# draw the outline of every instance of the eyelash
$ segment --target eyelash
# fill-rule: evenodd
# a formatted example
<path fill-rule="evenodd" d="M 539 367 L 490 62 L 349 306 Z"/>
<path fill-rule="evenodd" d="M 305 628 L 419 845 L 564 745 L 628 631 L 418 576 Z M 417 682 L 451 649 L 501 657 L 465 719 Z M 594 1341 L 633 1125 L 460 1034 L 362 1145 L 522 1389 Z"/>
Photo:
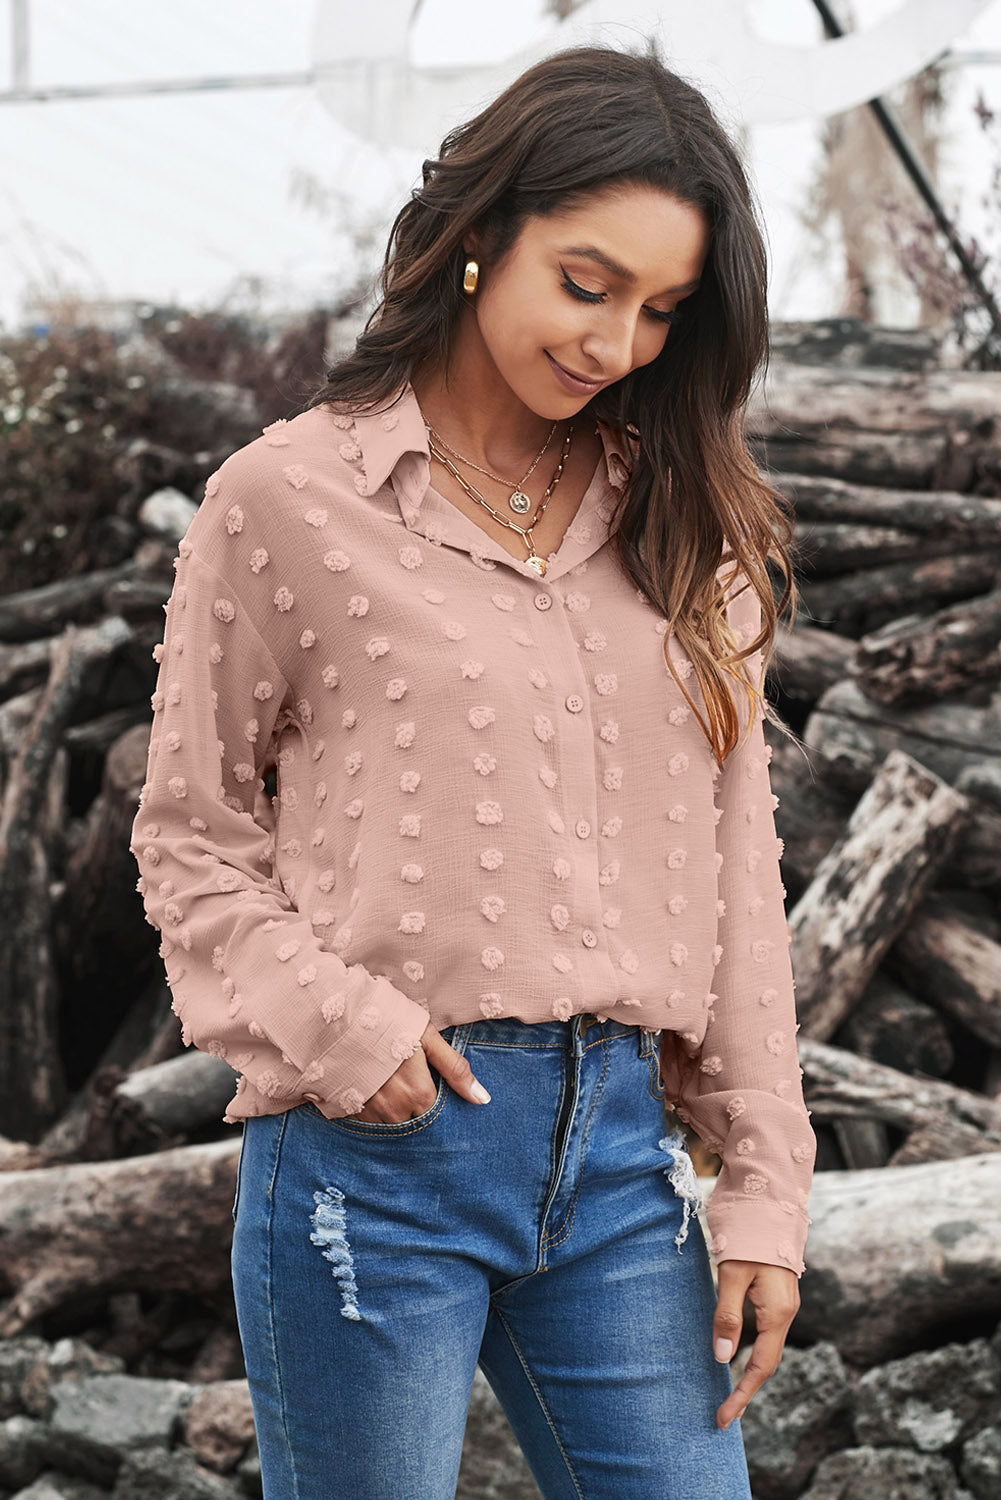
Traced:
<path fill-rule="evenodd" d="M 563 277 L 563 286 L 566 291 L 577 300 L 589 303 L 603 303 L 608 293 L 597 293 L 586 290 L 573 281 L 561 265 Z M 668 312 L 662 312 L 652 309 L 646 309 L 648 315 L 656 321 L 667 324 L 672 323 L 678 315 L 678 308 Z"/>

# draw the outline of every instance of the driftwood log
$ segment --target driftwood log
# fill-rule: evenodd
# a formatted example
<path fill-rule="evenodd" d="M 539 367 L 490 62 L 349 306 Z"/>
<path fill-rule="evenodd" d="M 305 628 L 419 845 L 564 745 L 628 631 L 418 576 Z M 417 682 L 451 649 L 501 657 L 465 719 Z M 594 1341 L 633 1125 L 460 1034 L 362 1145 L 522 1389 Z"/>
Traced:
<path fill-rule="evenodd" d="M 773 470 L 834 475 L 853 481 L 918 489 L 972 490 L 980 476 L 1001 473 L 1001 422 L 999 418 L 997 374 L 990 372 L 936 370 L 911 374 L 889 369 L 843 369 L 777 361 L 749 404 L 748 429 L 760 461 Z"/>
<path fill-rule="evenodd" d="M 939 1139 L 936 1158 L 950 1158 L 970 1152 L 1001 1151 L 1001 1101 L 938 1079 L 916 1076 L 861 1058 L 841 1048 L 802 1037 L 799 1041 L 800 1062 L 805 1074 L 804 1086 L 815 1123 L 837 1119 L 875 1119 L 907 1134 L 930 1127 Z"/>
<path fill-rule="evenodd" d="M 0 599 L 0 640 L 8 642 L 29 641 L 62 629 L 71 624 L 91 623 L 107 613 L 105 599 L 106 591 L 113 585 L 137 577 L 138 569 L 136 562 L 131 560 L 116 567 L 98 570 L 20 593 L 9 594 Z"/>
<path fill-rule="evenodd" d="M 6 698 L 28 690 L 45 681 L 49 671 L 53 640 L 48 639 L 33 640 L 17 645 L 0 645 L 0 697 Z"/>
<path fill-rule="evenodd" d="M 828 1040 L 862 995 L 877 966 L 936 875 L 969 808 L 963 797 L 899 750 L 890 753 L 852 815 L 843 839 L 826 855 L 790 917 L 801 1035 Z"/>
<path fill-rule="evenodd" d="M 990 1047 L 1001 1048 L 1001 944 L 970 925 L 959 912 L 950 911 L 947 904 L 925 901 L 896 939 L 890 954 L 890 967 L 914 994 L 921 995 Z"/>
<path fill-rule="evenodd" d="M 115 1088 L 112 1103 L 112 1127 L 123 1149 L 128 1151 L 140 1142 L 148 1149 L 158 1149 L 222 1118 L 235 1090 L 237 1076 L 229 1065 L 217 1057 L 192 1050 L 180 1056 L 133 1071 Z"/>
<path fill-rule="evenodd" d="M 91 629 L 68 631 L 53 654 L 49 680 L 20 753 L 9 774 L 0 811 L 0 972 L 0 1132 L 35 1140 L 66 1100 L 56 1033 L 57 992 L 54 954 L 49 927 L 50 893 L 49 846 L 64 799 L 58 788 L 53 799 L 53 766 L 58 767 L 64 733 L 80 692 L 86 663 L 113 655 L 129 637 L 128 626 L 113 618 Z"/>
<path fill-rule="evenodd" d="M 804 609 L 811 620 L 846 635 L 857 636 L 879 628 L 904 613 L 908 614 L 929 606 L 943 606 L 996 588 L 1001 578 L 1001 549 L 997 545 L 978 551 L 966 551 L 915 562 L 893 563 L 829 577 L 803 580 L 801 590 Z"/>
<path fill-rule="evenodd" d="M 976 888 L 1001 886 L 1001 815 L 975 791 L 985 763 L 996 765 L 1001 754 L 1001 693 L 983 707 L 958 699 L 914 707 L 883 705 L 869 699 L 855 680 L 843 679 L 825 692 L 808 718 L 803 734 L 816 774 L 829 777 L 840 789 L 861 793 L 890 751 L 898 747 L 937 776 L 963 792 L 971 802 L 970 821 L 957 850 L 956 862 L 947 862 L 943 873 L 958 885 Z"/>
<path fill-rule="evenodd" d="M 859 1057 L 887 1065 L 908 1075 L 924 1074 L 936 1078 L 947 1078 L 955 1065 L 956 1049 L 952 1039 L 952 1029 L 944 1015 L 890 976 L 885 963 L 873 976 L 862 998 L 831 1038 L 833 1044 Z M 882 1165 L 888 1158 L 888 1153 L 877 1162 L 851 1161 L 850 1165 Z"/>
<path fill-rule="evenodd" d="M 118 1085 L 131 1073 L 179 1055 L 183 1045 L 166 978 L 161 972 L 140 988 L 131 1006 L 99 1056 L 86 1085 L 77 1090 L 69 1105 L 32 1150 L 36 1153 L 37 1164 L 49 1166 L 77 1161 L 103 1160 L 122 1154 L 117 1127 L 112 1123 Z M 8 1170 L 17 1164 L 13 1157 L 7 1167 L 0 1158 L 0 1170 Z"/>
<path fill-rule="evenodd" d="M 946 491 L 888 488 L 878 483 L 866 484 L 851 483 L 830 473 L 817 475 L 788 472 L 771 474 L 771 482 L 794 507 L 797 525 L 808 528 L 815 523 L 852 524 L 890 528 L 904 534 L 917 534 L 932 544 L 947 538 L 953 551 L 968 551 L 976 543 L 996 548 L 1001 542 L 1001 499 Z"/>
<path fill-rule="evenodd" d="M 11 1337 L 54 1309 L 104 1292 L 177 1290 L 208 1294 L 225 1285 L 229 1274 L 230 1212 L 234 1195 L 240 1140 L 229 1139 L 116 1161 L 79 1164 L 0 1174 L 0 1272 L 10 1298 L 0 1309 L 0 1337 Z"/>
<path fill-rule="evenodd" d="M 932 535 L 857 521 L 807 521 L 797 517 L 796 536 L 799 566 L 817 578 L 847 573 L 856 569 L 866 570 L 902 562 L 918 563 L 930 557 L 944 557 L 964 550 L 964 542 L 947 533 Z"/>
<path fill-rule="evenodd" d="M 795 1324 L 797 1342 L 831 1340 L 848 1360 L 866 1367 L 926 1346 L 936 1336 L 946 1341 L 956 1325 L 973 1326 L 987 1333 L 1001 1314 L 1001 1152 L 881 1170 L 818 1173 L 810 1196 L 810 1264 L 801 1284 L 801 1305 Z"/>
<path fill-rule="evenodd" d="M 134 990 L 121 980 L 139 966 L 147 947 L 146 933 L 136 927 L 133 898 L 136 881 L 135 862 L 129 850 L 129 837 L 147 767 L 148 725 L 141 722 L 129 730 L 121 721 L 123 715 L 134 718 L 134 711 L 120 709 L 67 733 L 67 743 L 78 750 L 86 744 L 92 753 L 104 751 L 101 789 L 80 828 L 76 846 L 66 861 L 65 898 L 58 903 L 54 916 L 64 992 L 77 994 L 104 985 L 107 1014 L 124 1015 L 134 1000 Z M 63 1021 L 67 1031 L 73 1024 L 72 1016 Z M 101 871 L 101 879 L 94 880 L 94 871 Z"/>
<path fill-rule="evenodd" d="M 768 688 L 796 702 L 814 703 L 828 687 L 846 675 L 856 647 L 852 640 L 797 620 L 794 629 L 781 629 L 777 636 L 774 653 L 769 664 Z"/>
<path fill-rule="evenodd" d="M 1001 589 L 962 601 L 929 617 L 908 616 L 894 621 L 859 641 L 850 670 L 870 700 L 890 704 L 959 694 L 972 684 L 986 678 L 996 683 L 1001 672 Z"/>

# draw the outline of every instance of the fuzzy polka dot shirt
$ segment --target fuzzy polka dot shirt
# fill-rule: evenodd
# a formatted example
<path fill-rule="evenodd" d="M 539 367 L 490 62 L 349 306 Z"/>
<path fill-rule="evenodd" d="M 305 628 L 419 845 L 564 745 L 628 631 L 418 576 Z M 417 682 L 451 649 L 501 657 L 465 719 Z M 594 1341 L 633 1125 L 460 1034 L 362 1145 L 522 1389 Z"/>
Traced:
<path fill-rule="evenodd" d="M 605 456 L 543 578 L 430 487 L 427 434 L 410 386 L 388 411 L 353 415 L 318 407 L 273 425 L 220 466 L 179 548 L 159 662 L 147 776 L 131 836 L 147 918 L 155 927 L 184 1041 L 227 1060 L 239 1077 L 226 1121 L 283 1111 L 309 1099 L 330 1119 L 354 1113 L 418 1047 L 423 1029 L 508 1016 L 535 1023 L 587 1012 L 666 1033 L 663 1066 L 668 1100 L 723 1163 L 706 1209 L 714 1255 L 780 1265 L 802 1274 L 816 1142 L 803 1097 L 784 897 L 762 720 L 720 769 L 662 654 L 667 623 L 624 573 L 609 536 L 614 506 L 629 469 L 620 435 L 600 424 Z M 759 629 L 760 605 L 750 588 L 729 604 L 731 623 L 745 644 Z M 694 667 L 672 636 L 672 661 L 698 703 Z"/>

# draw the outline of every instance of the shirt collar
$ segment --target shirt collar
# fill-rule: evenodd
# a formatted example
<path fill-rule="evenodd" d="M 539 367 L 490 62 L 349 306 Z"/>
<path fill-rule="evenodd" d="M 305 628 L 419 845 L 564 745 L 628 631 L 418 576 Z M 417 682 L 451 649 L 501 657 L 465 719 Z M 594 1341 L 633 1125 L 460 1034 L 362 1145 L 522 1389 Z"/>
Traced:
<path fill-rule="evenodd" d="M 354 430 L 361 457 L 364 487 L 359 486 L 361 493 L 372 497 L 391 476 L 400 506 L 420 507 L 430 483 L 430 454 L 424 419 L 412 387 L 408 382 L 394 401 L 377 412 L 361 412 L 354 415 Z M 616 491 L 623 487 L 631 471 L 628 446 L 622 433 L 600 421 L 596 424 L 602 441 L 609 484 Z"/>

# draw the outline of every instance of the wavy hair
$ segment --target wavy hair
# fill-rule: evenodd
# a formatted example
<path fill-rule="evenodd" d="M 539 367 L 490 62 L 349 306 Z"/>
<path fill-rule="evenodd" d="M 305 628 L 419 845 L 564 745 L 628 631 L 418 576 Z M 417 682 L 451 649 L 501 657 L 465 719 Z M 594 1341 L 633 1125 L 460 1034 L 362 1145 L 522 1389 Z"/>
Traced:
<path fill-rule="evenodd" d="M 370 408 L 398 396 L 419 370 L 446 366 L 463 307 L 464 240 L 475 229 L 493 265 L 511 249 L 527 219 L 579 207 L 595 192 L 626 184 L 650 185 L 702 210 L 710 228 L 709 248 L 699 289 L 680 304 L 659 357 L 597 393 L 583 410 L 630 436 L 633 466 L 612 521 L 617 554 L 627 574 L 668 620 L 663 654 L 721 766 L 740 738 L 740 712 L 729 684 L 739 682 L 749 704 L 747 734 L 757 707 L 786 731 L 762 693 L 779 617 L 789 604 L 795 617 L 798 595 L 793 575 L 793 521 L 786 502 L 761 476 L 744 438 L 744 410 L 756 376 L 768 364 L 767 257 L 757 209 L 738 153 L 701 93 L 653 56 L 589 46 L 565 49 L 531 66 L 477 116 L 450 131 L 393 223 L 380 276 L 378 302 L 352 352 L 333 366 L 306 408 L 329 402 Z M 727 619 L 727 600 L 750 586 L 761 601 L 761 630 L 751 642 L 738 641 Z M 701 688 L 706 718 L 678 676 L 668 648 L 672 633 L 691 659 Z M 746 659 L 761 650 L 760 681 L 749 672 Z M 771 561 L 782 578 L 777 602 L 768 568 Z"/>

